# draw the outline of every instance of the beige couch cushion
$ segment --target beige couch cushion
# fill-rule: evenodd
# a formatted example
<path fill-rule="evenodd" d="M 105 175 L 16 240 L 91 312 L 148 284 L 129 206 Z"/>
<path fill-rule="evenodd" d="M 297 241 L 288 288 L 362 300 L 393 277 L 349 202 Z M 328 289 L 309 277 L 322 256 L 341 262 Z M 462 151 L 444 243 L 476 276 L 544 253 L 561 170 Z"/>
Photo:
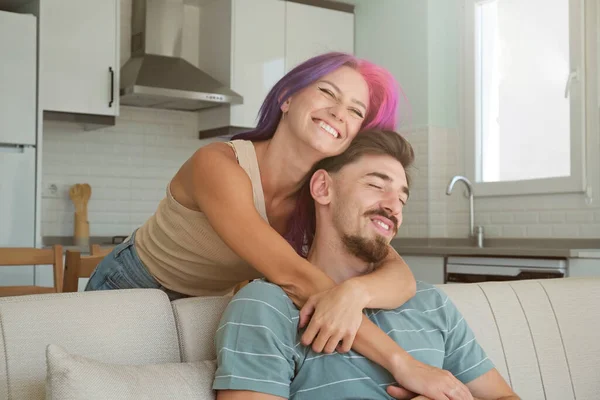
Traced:
<path fill-rule="evenodd" d="M 600 390 L 600 318 L 597 310 L 600 305 L 600 278 L 569 278 L 565 279 L 490 283 L 467 285 L 444 285 L 440 286 L 456 304 L 475 333 L 476 337 L 507 381 L 523 399 L 542 400 L 596 399 Z"/>
<path fill-rule="evenodd" d="M 216 366 L 216 361 L 201 361 L 190 363 L 169 363 L 134 366 L 103 363 L 83 357 L 69 354 L 59 346 L 49 345 L 47 349 L 47 371 L 46 400 L 103 400 L 107 399 L 116 400 L 132 400 L 136 399 L 155 400 L 171 399 L 184 400 L 214 400 L 215 395 L 211 388 Z"/>
<path fill-rule="evenodd" d="M 567 372 L 572 384 L 575 399 L 598 399 L 600 394 L 600 279 L 580 278 L 563 281 L 553 280 L 543 282 L 543 287 L 546 294 L 551 303 L 551 310 L 556 321 L 556 328 L 559 336 L 557 341 L 563 345 L 546 355 L 550 356 L 549 361 L 565 359 L 567 364 Z M 555 376 L 548 376 L 543 379 L 545 387 L 552 382 Z M 549 394 L 551 390 L 545 389 L 549 399 L 558 397 Z"/>
<path fill-rule="evenodd" d="M 6 356 L 7 375 L 0 376 L 1 381 L 8 382 L 10 400 L 30 400 L 45 399 L 44 389 L 46 374 L 46 347 L 50 344 L 58 344 L 71 353 L 92 358 L 103 362 L 119 364 L 142 364 L 180 362 L 180 355 L 174 318 L 168 298 L 161 290 L 139 289 L 131 290 L 26 296 L 0 299 L 0 320 L 4 336 L 3 346 Z"/>
<path fill-rule="evenodd" d="M 220 318 L 231 298 L 230 296 L 221 297 L 187 298 L 174 301 L 172 303 L 176 321 L 179 338 L 182 357 L 182 361 L 195 361 L 216 359 L 215 346 L 214 340 L 216 331 Z"/>
<path fill-rule="evenodd" d="M 4 349 L 4 337 L 3 332 L 2 317 L 0 313 L 0 346 L 3 346 L 0 349 L 0 399 L 8 399 L 8 383 L 6 366 L 7 364 L 6 355 Z"/>

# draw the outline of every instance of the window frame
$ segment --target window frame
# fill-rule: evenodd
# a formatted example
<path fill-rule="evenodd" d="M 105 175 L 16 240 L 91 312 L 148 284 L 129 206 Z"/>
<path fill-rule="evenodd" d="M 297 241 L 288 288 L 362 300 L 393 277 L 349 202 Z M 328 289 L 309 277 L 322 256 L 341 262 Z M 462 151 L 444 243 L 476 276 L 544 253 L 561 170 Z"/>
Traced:
<path fill-rule="evenodd" d="M 488 182 L 479 182 L 479 172 L 477 167 L 480 163 L 481 154 L 475 149 L 481 148 L 477 133 L 476 75 L 475 64 L 476 59 L 475 38 L 475 6 L 495 0 L 462 0 L 462 13 L 461 52 L 462 56 L 461 81 L 461 125 L 465 140 L 465 171 L 468 176 L 473 178 L 474 194 L 477 197 L 516 195 L 573 193 L 584 193 L 587 187 L 586 166 L 586 69 L 585 51 L 586 41 L 585 8 L 584 0 L 569 0 L 570 20 L 569 26 L 570 70 L 577 72 L 577 78 L 572 80 L 569 89 L 571 117 L 570 134 L 571 156 L 571 175 L 567 177 L 544 178 L 514 181 Z M 568 78 L 565 77 L 565 86 Z"/>

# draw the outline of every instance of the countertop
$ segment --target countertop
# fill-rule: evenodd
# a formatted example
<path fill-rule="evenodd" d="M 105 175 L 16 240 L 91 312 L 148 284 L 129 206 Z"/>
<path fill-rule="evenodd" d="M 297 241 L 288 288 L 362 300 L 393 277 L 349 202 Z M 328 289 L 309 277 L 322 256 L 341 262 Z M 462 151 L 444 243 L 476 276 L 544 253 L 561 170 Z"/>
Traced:
<path fill-rule="evenodd" d="M 394 238 L 391 243 L 400 255 L 447 256 L 498 256 L 521 257 L 566 258 L 600 258 L 600 239 L 485 239 L 483 248 L 479 248 L 473 245 L 468 239 L 432 238 Z"/>
<path fill-rule="evenodd" d="M 600 239 L 485 239 L 483 248 L 475 247 L 468 239 L 452 238 L 394 238 L 390 244 L 402 255 L 441 256 L 471 256 L 526 257 L 561 258 L 591 258 L 600 259 Z M 57 244 L 62 244 L 64 250 L 74 250 L 89 254 L 89 246 L 75 246 L 72 237 L 60 236 L 43 237 L 43 246 L 50 246 Z M 113 237 L 90 237 L 90 244 L 99 244 L 103 247 L 113 247 L 112 241 Z"/>

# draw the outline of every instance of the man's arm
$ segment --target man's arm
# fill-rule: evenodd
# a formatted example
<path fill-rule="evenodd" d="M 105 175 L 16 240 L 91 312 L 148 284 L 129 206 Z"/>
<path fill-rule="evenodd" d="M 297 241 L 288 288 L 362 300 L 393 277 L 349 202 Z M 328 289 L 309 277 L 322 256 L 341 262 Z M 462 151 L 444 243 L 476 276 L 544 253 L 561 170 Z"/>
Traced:
<path fill-rule="evenodd" d="M 268 394 L 257 392 L 248 391 L 228 390 L 222 390 L 217 392 L 217 400 L 278 400 L 282 399 L 285 400 L 285 398 Z"/>
<path fill-rule="evenodd" d="M 473 400 L 521 400 L 512 390 L 496 369 L 494 368 L 470 382 L 466 384 L 467 387 L 473 396 Z M 412 400 L 432 400 L 428 397 L 424 396 L 412 397 Z"/>
<path fill-rule="evenodd" d="M 216 332 L 215 343 L 218 365 L 212 388 L 218 392 L 220 399 L 241 398 L 271 399 L 288 397 L 292 380 L 294 376 L 296 363 L 302 353 L 295 347 L 297 332 L 297 324 L 290 313 L 291 302 L 279 287 L 258 280 L 247 285 L 231 300 L 223 314 Z"/>
<path fill-rule="evenodd" d="M 495 368 L 466 384 L 473 396 L 475 400 L 521 400 L 512 390 L 497 370 Z"/>

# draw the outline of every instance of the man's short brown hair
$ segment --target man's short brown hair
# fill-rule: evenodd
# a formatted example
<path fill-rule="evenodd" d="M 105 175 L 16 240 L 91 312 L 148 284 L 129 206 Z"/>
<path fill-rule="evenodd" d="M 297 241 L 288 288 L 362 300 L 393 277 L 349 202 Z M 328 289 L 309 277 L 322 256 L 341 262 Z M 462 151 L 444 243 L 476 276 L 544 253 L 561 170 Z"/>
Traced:
<path fill-rule="evenodd" d="M 399 161 L 406 171 L 406 179 L 410 188 L 410 178 L 407 170 L 411 167 L 414 161 L 414 150 L 408 141 L 397 132 L 385 130 L 371 130 L 359 133 L 351 143 L 347 150 L 338 155 L 326 158 L 315 164 L 309 176 L 308 181 L 317 170 L 322 169 L 334 173 L 342 169 L 344 166 L 357 161 L 364 155 L 388 155 Z"/>
<path fill-rule="evenodd" d="M 326 158 L 318 162 L 307 176 L 305 183 L 300 192 L 294 214 L 290 220 L 290 225 L 285 236 L 288 241 L 300 255 L 306 257 L 314 238 L 316 226 L 315 204 L 310 192 L 310 180 L 316 171 L 322 169 L 328 172 L 333 173 L 340 171 L 343 167 L 357 161 L 364 155 L 388 155 L 399 161 L 405 170 L 407 182 L 409 189 L 411 181 L 408 170 L 414 162 L 414 150 L 408 141 L 397 132 L 386 130 L 369 130 L 360 132 L 345 151 L 338 155 Z"/>

